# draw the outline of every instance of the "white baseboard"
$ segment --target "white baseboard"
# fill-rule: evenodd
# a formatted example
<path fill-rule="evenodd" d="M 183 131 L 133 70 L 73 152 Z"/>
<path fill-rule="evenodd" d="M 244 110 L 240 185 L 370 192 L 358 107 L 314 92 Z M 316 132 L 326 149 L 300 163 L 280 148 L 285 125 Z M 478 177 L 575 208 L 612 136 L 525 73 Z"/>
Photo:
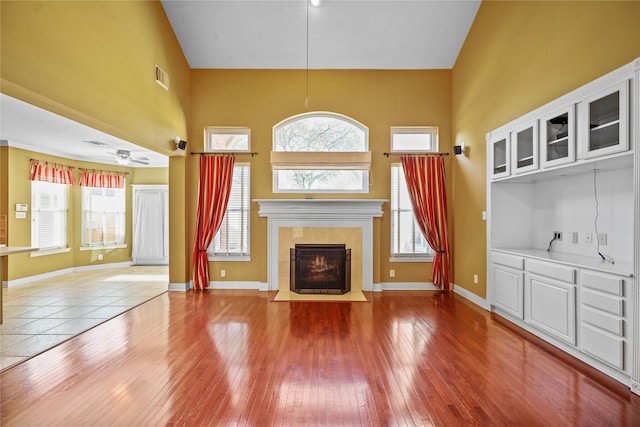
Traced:
<path fill-rule="evenodd" d="M 383 282 L 381 285 L 381 291 L 402 290 L 440 290 L 431 282 Z"/>
<path fill-rule="evenodd" d="M 459 295 L 473 303 L 486 310 L 490 312 L 490 306 L 487 301 L 483 298 L 459 286 L 454 284 L 453 289 L 454 292 Z"/>
<path fill-rule="evenodd" d="M 2 286 L 6 288 L 13 287 L 37 281 L 75 272 L 84 271 L 123 267 L 132 266 L 131 262 L 121 262 L 119 263 L 111 263 L 82 266 L 72 267 L 26 277 L 2 282 Z"/>
<path fill-rule="evenodd" d="M 184 292 L 190 290 L 192 287 L 192 281 L 190 280 L 189 282 L 183 283 L 169 283 L 168 286 L 168 291 L 182 291 Z"/>
<path fill-rule="evenodd" d="M 263 290 L 263 286 L 266 291 L 266 284 L 256 281 L 210 281 L 207 289 L 216 289 L 239 290 Z"/>

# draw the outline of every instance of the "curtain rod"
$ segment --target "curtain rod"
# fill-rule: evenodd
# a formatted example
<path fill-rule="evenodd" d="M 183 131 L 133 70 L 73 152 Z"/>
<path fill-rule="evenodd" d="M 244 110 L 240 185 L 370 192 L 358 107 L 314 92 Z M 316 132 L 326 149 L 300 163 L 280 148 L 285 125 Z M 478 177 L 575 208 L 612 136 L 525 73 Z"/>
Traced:
<path fill-rule="evenodd" d="M 399 152 L 395 153 L 385 152 L 383 153 L 385 157 L 389 157 L 391 155 L 398 155 L 403 156 L 401 155 L 416 156 L 447 156 L 450 154 L 448 153 L 432 153 L 412 152 Z"/>
<path fill-rule="evenodd" d="M 95 172 L 99 171 L 101 172 L 105 172 L 124 175 L 129 174 L 131 173 L 125 171 L 125 172 L 109 170 L 105 169 L 87 168 L 77 168 L 81 171 L 90 171 Z"/>
<path fill-rule="evenodd" d="M 251 155 L 251 158 L 259 154 L 256 152 L 190 152 L 191 155 L 212 156 L 210 155 Z"/>
<path fill-rule="evenodd" d="M 85 168 L 53 162 L 40 160 L 34 158 L 30 158 L 30 162 L 37 161 L 43 163 L 51 164 L 54 166 L 59 166 L 74 169 L 76 168 L 81 171 L 97 171 L 113 173 L 122 174 L 129 174 L 131 173 L 124 171 L 126 172 L 115 171 L 103 169 L 89 168 Z"/>

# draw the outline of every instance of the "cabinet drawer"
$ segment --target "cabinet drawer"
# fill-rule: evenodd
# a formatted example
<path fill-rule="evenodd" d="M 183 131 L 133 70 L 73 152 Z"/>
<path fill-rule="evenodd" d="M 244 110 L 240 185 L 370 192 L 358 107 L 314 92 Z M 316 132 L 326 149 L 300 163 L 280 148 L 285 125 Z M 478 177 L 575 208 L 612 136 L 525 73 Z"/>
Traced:
<path fill-rule="evenodd" d="M 572 267 L 526 259 L 526 269 L 528 272 L 552 278 L 561 281 L 573 284 L 576 282 L 576 269 Z"/>
<path fill-rule="evenodd" d="M 623 320 L 621 317 L 616 316 L 597 310 L 592 309 L 588 307 L 583 307 L 581 312 L 582 316 L 582 322 L 601 328 L 615 335 L 624 337 Z"/>
<path fill-rule="evenodd" d="M 586 287 L 618 296 L 623 296 L 623 286 L 624 280 L 620 277 L 602 274 L 600 273 L 588 271 L 581 271 L 581 285 Z"/>
<path fill-rule="evenodd" d="M 581 339 L 582 343 L 581 347 L 583 351 L 619 369 L 624 370 L 624 348 L 625 344 L 623 339 L 591 327 L 587 325 L 583 325 L 581 329 Z"/>
<path fill-rule="evenodd" d="M 524 266 L 524 258 L 519 256 L 512 255 L 501 253 L 493 252 L 491 256 L 492 256 L 492 261 L 493 263 L 502 265 L 520 270 L 523 270 Z"/>
<path fill-rule="evenodd" d="M 581 303 L 584 305 L 590 306 L 607 312 L 615 315 L 622 316 L 624 315 L 624 302 L 623 298 L 595 292 L 583 287 L 581 294 Z"/>

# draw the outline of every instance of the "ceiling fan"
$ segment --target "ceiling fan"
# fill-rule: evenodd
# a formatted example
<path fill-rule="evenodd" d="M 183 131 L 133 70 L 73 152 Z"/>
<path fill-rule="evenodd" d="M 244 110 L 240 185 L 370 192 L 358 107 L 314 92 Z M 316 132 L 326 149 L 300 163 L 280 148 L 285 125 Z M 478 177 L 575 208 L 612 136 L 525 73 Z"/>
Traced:
<path fill-rule="evenodd" d="M 131 152 L 128 150 L 119 149 L 115 152 L 108 152 L 115 156 L 115 161 L 120 165 L 126 165 L 133 162 L 145 165 L 149 165 L 149 158 L 145 157 L 131 157 Z"/>

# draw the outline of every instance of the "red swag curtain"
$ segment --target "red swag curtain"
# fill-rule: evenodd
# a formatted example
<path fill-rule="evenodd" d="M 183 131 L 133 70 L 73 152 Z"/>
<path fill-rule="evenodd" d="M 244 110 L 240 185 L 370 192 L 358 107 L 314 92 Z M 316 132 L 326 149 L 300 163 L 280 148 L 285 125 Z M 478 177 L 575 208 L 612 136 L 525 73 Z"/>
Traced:
<path fill-rule="evenodd" d="M 235 156 L 200 156 L 200 174 L 197 209 L 197 219 L 193 253 L 194 288 L 202 290 L 208 287 L 209 281 L 208 261 L 207 250 L 225 215 L 232 183 L 233 171 L 235 160 Z"/>
<path fill-rule="evenodd" d="M 79 185 L 84 186 L 106 188 L 124 188 L 125 180 L 125 174 L 120 172 L 106 171 L 90 171 L 81 169 L 81 173 L 79 179 Z"/>
<path fill-rule="evenodd" d="M 38 160 L 32 158 L 31 165 L 30 180 L 35 181 L 42 181 L 54 183 L 74 185 L 75 183 L 73 173 L 73 167 L 69 166 L 55 164 L 49 165 L 48 161 L 43 163 Z"/>
<path fill-rule="evenodd" d="M 447 234 L 447 217 L 445 179 L 444 160 L 442 156 L 401 156 L 402 164 L 416 219 L 425 238 L 435 252 L 433 264 L 432 279 L 433 283 L 444 291 L 449 291 L 450 287 L 449 268 L 450 270 L 449 248 Z"/>

